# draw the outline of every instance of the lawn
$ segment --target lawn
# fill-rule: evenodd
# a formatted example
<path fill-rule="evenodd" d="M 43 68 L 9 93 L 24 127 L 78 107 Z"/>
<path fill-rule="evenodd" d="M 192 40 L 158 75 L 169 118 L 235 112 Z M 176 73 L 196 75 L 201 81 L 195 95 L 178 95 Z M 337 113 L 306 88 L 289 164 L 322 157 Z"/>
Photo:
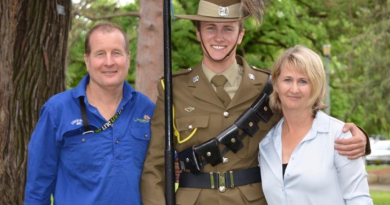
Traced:
<path fill-rule="evenodd" d="M 381 191 L 371 190 L 370 193 L 372 198 L 375 205 L 390 205 L 390 190 L 388 191 Z"/>
<path fill-rule="evenodd" d="M 381 169 L 386 168 L 390 168 L 390 165 L 366 165 L 366 169 L 367 173 L 369 171 Z"/>

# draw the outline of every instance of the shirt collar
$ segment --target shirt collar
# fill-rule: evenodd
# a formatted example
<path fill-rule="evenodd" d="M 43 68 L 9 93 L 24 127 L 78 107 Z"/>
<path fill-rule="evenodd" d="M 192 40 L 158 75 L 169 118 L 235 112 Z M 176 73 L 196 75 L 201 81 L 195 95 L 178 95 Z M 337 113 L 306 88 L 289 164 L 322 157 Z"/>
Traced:
<path fill-rule="evenodd" d="M 304 140 L 308 140 L 313 138 L 318 135 L 316 134 L 319 133 L 328 133 L 329 131 L 329 127 L 330 119 L 328 115 L 321 111 L 318 111 L 314 120 L 311 128 L 308 135 L 306 136 Z M 274 127 L 267 136 L 270 136 L 265 138 L 266 140 L 263 144 L 267 144 L 271 139 L 275 141 L 280 135 L 281 137 L 282 125 L 284 121 L 283 117 Z"/>
<path fill-rule="evenodd" d="M 79 83 L 77 87 L 73 90 L 73 96 L 74 98 L 78 98 L 82 96 L 84 97 L 84 101 L 87 103 L 85 99 L 86 93 L 86 87 L 90 80 L 90 77 L 88 73 Z M 133 96 L 133 94 L 135 91 L 128 82 L 125 81 L 124 84 L 123 94 L 123 98 L 118 108 L 119 109 L 123 106 L 129 101 L 130 101 Z"/>
<path fill-rule="evenodd" d="M 327 115 L 323 112 L 319 110 L 317 113 L 315 118 L 313 122 L 312 128 L 314 131 L 326 133 L 329 132 L 329 127 L 330 119 L 328 115 Z"/>
<path fill-rule="evenodd" d="M 234 85 L 234 84 L 237 79 L 237 75 L 241 73 L 239 65 L 238 65 L 236 60 L 235 59 L 234 63 L 223 72 L 218 75 L 224 75 L 227 79 L 230 85 Z M 202 69 L 209 82 L 211 82 L 211 79 L 218 73 L 216 73 L 205 66 L 203 62 L 202 63 Z"/>

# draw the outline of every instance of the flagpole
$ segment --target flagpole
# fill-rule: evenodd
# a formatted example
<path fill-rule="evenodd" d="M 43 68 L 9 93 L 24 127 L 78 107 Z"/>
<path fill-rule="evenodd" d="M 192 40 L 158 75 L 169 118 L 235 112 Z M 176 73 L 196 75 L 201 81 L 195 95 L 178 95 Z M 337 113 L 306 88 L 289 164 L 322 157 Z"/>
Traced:
<path fill-rule="evenodd" d="M 165 93 L 164 95 L 165 99 L 164 105 L 165 107 L 165 134 L 166 138 L 165 143 L 165 196 L 167 205 L 175 205 L 175 184 L 174 161 L 174 155 L 173 134 L 172 95 L 172 75 L 171 52 L 171 19 L 170 0 L 163 0 L 163 15 L 164 37 L 164 71 Z"/>

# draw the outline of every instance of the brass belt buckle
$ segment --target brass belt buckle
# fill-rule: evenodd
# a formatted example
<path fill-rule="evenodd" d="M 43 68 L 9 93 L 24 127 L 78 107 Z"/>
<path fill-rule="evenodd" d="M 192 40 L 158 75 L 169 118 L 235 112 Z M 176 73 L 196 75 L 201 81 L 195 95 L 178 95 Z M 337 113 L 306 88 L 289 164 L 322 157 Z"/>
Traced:
<path fill-rule="evenodd" d="M 225 178 L 225 174 L 220 174 L 218 171 L 219 179 L 219 191 L 222 193 L 224 193 L 226 190 Z"/>
<path fill-rule="evenodd" d="M 211 189 L 215 189 L 216 187 L 215 181 L 214 178 L 214 174 L 216 174 L 217 180 L 218 178 L 217 184 L 219 192 L 223 193 L 225 192 L 227 187 L 226 186 L 226 181 L 227 175 L 229 175 L 230 181 L 230 187 L 233 188 L 234 186 L 233 170 L 228 172 L 224 172 L 226 173 L 222 174 L 219 172 L 213 173 L 215 172 L 210 172 L 210 175 Z"/>

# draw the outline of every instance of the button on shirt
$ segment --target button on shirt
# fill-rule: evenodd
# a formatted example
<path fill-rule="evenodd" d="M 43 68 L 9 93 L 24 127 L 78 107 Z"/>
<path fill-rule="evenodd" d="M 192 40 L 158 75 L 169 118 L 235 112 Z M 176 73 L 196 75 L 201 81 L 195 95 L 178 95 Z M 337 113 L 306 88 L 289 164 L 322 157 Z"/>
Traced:
<path fill-rule="evenodd" d="M 260 150 L 259 159 L 263 190 L 267 201 L 269 205 L 308 205 L 312 204 L 321 205 L 341 205 L 348 204 L 361 205 L 368 205 L 373 203 L 370 197 L 364 162 L 362 158 L 351 160 L 344 156 L 339 155 L 334 148 L 334 140 L 338 139 L 351 137 L 351 133 L 342 133 L 342 128 L 344 123 L 319 111 L 314 119 L 312 127 L 309 132 L 295 149 L 291 156 L 283 180 L 281 159 L 282 153 L 282 145 L 281 138 L 283 119 L 273 128 L 261 142 L 259 146 Z"/>
<path fill-rule="evenodd" d="M 37 126 L 32 135 L 29 147 L 29 156 L 25 200 L 25 205 L 37 205 L 50 204 L 50 195 L 54 194 L 55 205 L 136 205 L 141 203 L 139 184 L 146 152 L 150 138 L 150 120 L 152 116 L 154 105 L 147 97 L 136 91 L 126 82 L 124 83 L 123 98 L 118 107 L 117 111 L 124 106 L 123 111 L 113 125 L 102 132 L 82 135 L 83 125 L 79 104 L 79 97 L 84 98 L 89 123 L 95 130 L 107 122 L 99 113 L 97 109 L 88 103 L 85 92 L 86 86 L 90 80 L 87 74 L 76 88 L 53 96 L 42 108 Z"/>

